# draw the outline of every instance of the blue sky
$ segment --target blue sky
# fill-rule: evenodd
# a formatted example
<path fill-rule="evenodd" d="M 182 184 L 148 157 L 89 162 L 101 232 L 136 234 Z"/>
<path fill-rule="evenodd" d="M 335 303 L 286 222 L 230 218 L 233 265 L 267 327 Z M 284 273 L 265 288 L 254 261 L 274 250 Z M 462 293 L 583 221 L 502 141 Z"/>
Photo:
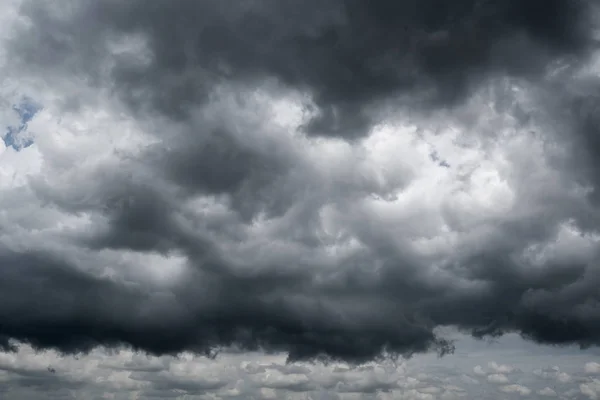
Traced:
<path fill-rule="evenodd" d="M 41 108 L 36 102 L 28 98 L 26 98 L 18 104 L 12 105 L 12 110 L 17 113 L 20 119 L 20 123 L 16 126 L 8 126 L 3 136 L 4 143 L 7 147 L 11 147 L 17 151 L 30 146 L 33 144 L 33 140 L 28 137 L 23 137 L 28 128 L 28 124 Z"/>

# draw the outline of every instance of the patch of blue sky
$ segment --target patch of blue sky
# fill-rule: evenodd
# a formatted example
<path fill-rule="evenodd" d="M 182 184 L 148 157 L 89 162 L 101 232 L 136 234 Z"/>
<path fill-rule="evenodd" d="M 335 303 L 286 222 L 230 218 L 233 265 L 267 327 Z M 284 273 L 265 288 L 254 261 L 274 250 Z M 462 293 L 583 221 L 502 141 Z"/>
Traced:
<path fill-rule="evenodd" d="M 26 134 L 28 126 L 28 124 L 41 109 L 41 105 L 29 98 L 24 98 L 20 103 L 12 106 L 13 111 L 17 113 L 19 117 L 19 124 L 16 126 L 10 126 L 6 128 L 6 131 L 3 137 L 4 142 L 7 147 L 11 147 L 17 151 L 19 151 L 32 145 L 33 141 L 30 136 Z"/>

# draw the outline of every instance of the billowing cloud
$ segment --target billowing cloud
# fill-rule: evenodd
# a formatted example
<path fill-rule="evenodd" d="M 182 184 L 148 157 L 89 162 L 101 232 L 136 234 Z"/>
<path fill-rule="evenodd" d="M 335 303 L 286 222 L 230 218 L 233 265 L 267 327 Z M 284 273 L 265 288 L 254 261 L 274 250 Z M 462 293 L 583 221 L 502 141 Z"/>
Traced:
<path fill-rule="evenodd" d="M 216 359 L 195 356 L 187 352 L 174 356 L 153 356 L 129 350 L 115 352 L 110 349 L 96 348 L 87 354 L 63 355 L 55 351 L 38 351 L 23 344 L 15 353 L 0 353 L 0 391 L 6 400 L 60 398 L 71 399 L 90 398 L 129 399 L 171 398 L 180 400 L 192 398 L 225 399 L 352 399 L 361 400 L 424 399 L 441 400 L 479 398 L 487 399 L 528 397 L 533 398 L 585 398 L 596 390 L 596 380 L 586 376 L 581 361 L 585 356 L 580 354 L 560 355 L 560 350 L 552 349 L 548 352 L 513 359 L 516 372 L 509 383 L 489 383 L 484 379 L 476 385 L 463 378 L 470 372 L 473 362 L 478 362 L 490 355 L 500 356 L 510 348 L 486 350 L 486 354 L 474 355 L 472 360 L 458 359 L 454 356 L 441 359 L 430 355 L 417 355 L 409 360 L 396 363 L 390 361 L 372 362 L 360 366 L 344 363 L 329 364 L 302 362 L 286 363 L 286 353 L 267 354 L 260 352 L 224 352 Z M 577 383 L 546 382 L 531 369 L 544 365 L 549 356 L 579 377 Z"/>
<path fill-rule="evenodd" d="M 586 373 L 589 374 L 600 374 L 600 364 L 595 362 L 589 362 L 585 364 L 584 368 Z"/>
<path fill-rule="evenodd" d="M 531 394 L 531 390 L 525 386 L 516 384 L 511 384 L 513 385 L 506 385 L 501 387 L 500 389 L 502 392 L 509 393 L 516 393 L 522 396 L 527 396 Z"/>
<path fill-rule="evenodd" d="M 508 383 L 510 381 L 509 380 L 506 375 L 502 374 L 491 374 L 487 376 L 487 378 L 488 382 L 498 384 Z"/>
<path fill-rule="evenodd" d="M 556 397 L 557 395 L 556 391 L 553 389 L 549 387 L 545 387 L 537 392 L 538 395 L 546 397 Z"/>
<path fill-rule="evenodd" d="M 366 362 L 382 356 L 453 350 L 451 343 L 438 329 L 450 326 L 480 338 L 514 332 L 539 343 L 597 345 L 600 337 L 598 235 L 597 91 L 598 87 L 594 2 L 582 0 L 457 1 L 273 1 L 236 2 L 175 0 L 167 2 L 84 0 L 63 4 L 7 0 L 2 33 L 2 101 L 9 106 L 5 126 L 19 126 L 19 104 L 40 104 L 21 131 L 28 144 L 17 149 L 6 143 L 0 149 L 0 341 L 5 350 L 18 343 L 70 353 L 125 346 L 157 355 L 187 352 L 214 355 L 221 348 L 286 352 L 292 361 L 321 359 Z M 314 384 L 304 374 L 275 371 L 260 381 L 264 390 L 308 390 Z M 363 380 L 335 383 L 341 392 L 392 390 L 397 384 L 373 375 Z M 161 378 L 159 388 L 219 389 L 223 382 L 217 378 L 195 383 Z M 496 377 L 509 372 L 508 365 L 489 364 Z"/>
<path fill-rule="evenodd" d="M 301 89 L 311 95 L 319 112 L 309 125 L 313 133 L 350 135 L 365 134 L 373 112 L 387 101 L 410 93 L 411 101 L 428 105 L 449 104 L 462 100 L 483 80 L 499 73 L 534 79 L 552 62 L 586 56 L 593 42 L 589 2 L 578 0 L 573 2 L 528 0 L 488 1 L 466 0 L 449 5 L 440 0 L 365 3 L 353 0 L 337 0 L 329 3 L 263 0 L 246 5 L 181 0 L 149 6 L 145 1 L 134 1 L 123 4 L 108 0 L 100 2 L 86 0 L 58 13 L 50 7 L 31 1 L 26 3 L 25 12 L 33 22 L 24 32 L 28 39 L 13 42 L 22 62 L 36 67 L 57 65 L 61 71 L 66 67 L 85 74 L 99 85 L 105 67 L 110 66 L 113 86 L 135 108 L 146 105 L 179 118 L 196 105 L 208 103 L 215 85 L 225 82 L 248 84 L 275 79 L 286 86 Z M 139 47 L 136 57 L 121 51 L 107 60 L 107 48 L 123 48 Z"/>
<path fill-rule="evenodd" d="M 488 368 L 492 371 L 496 373 L 503 374 L 509 374 L 515 371 L 515 368 L 512 366 L 504 364 L 499 364 L 493 361 L 489 363 L 488 364 Z"/>
<path fill-rule="evenodd" d="M 580 390 L 583 395 L 592 400 L 597 400 L 600 396 L 600 380 L 595 379 L 590 382 L 586 383 L 582 383 L 580 386 Z"/>

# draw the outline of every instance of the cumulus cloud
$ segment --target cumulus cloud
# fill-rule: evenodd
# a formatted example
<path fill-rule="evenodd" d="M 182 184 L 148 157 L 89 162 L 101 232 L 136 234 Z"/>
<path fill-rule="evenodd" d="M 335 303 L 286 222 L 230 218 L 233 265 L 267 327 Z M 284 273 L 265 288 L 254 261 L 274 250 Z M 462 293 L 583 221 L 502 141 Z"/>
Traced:
<path fill-rule="evenodd" d="M 580 384 L 580 389 L 581 393 L 590 399 L 593 400 L 600 398 L 600 380 L 594 379 L 588 383 L 584 383 Z"/>
<path fill-rule="evenodd" d="M 151 356 L 142 352 L 96 348 L 87 354 L 63 355 L 56 351 L 37 351 L 30 346 L 21 345 L 15 353 L 0 353 L 0 387 L 2 398 L 7 400 L 56 398 L 73 399 L 87 398 L 142 399 L 270 399 L 345 399 L 366 400 L 421 399 L 442 400 L 478 398 L 556 397 L 579 398 L 595 390 L 595 380 L 583 377 L 577 384 L 555 382 L 547 384 L 524 365 L 544 363 L 545 357 L 528 357 L 524 364 L 516 361 L 512 366 L 520 371 L 510 382 L 491 383 L 484 380 L 472 382 L 464 379 L 472 364 L 456 364 L 449 358 L 428 360 L 429 356 L 419 355 L 410 360 L 396 363 L 391 361 L 372 362 L 359 366 L 338 362 L 329 364 L 306 362 L 286 363 L 286 353 L 276 353 L 225 351 L 214 360 L 187 352 L 174 356 Z M 576 366 L 569 363 L 569 357 L 559 358 L 566 365 Z M 444 367 L 454 364 L 452 368 Z"/>
<path fill-rule="evenodd" d="M 3 118 L 6 127 L 18 127 L 26 146 L 4 140 L 0 156 L 0 346 L 7 351 L 19 343 L 67 353 L 126 347 L 156 355 L 191 353 L 213 356 L 224 348 L 288 353 L 290 360 L 334 360 L 355 363 L 434 350 L 446 355 L 454 347 L 437 329 L 450 326 L 480 338 L 515 332 L 539 343 L 597 345 L 600 335 L 598 249 L 598 89 L 594 2 L 583 0 L 458 1 L 259 1 L 243 3 L 181 0 L 166 2 L 87 0 L 58 3 L 14 0 L 4 4 L 1 57 Z M 264 390 L 307 390 L 313 386 L 302 372 L 287 374 L 276 370 L 260 380 Z M 397 383 L 371 375 L 363 380 L 335 383 L 341 392 L 392 390 Z M 163 377 L 155 381 L 155 389 L 214 390 L 225 384 L 218 377 L 195 383 Z M 491 363 L 489 379 L 506 384 L 510 367 Z M 18 104 L 40 104 L 27 119 Z M 413 389 L 420 397 L 434 394 Z"/>
<path fill-rule="evenodd" d="M 538 391 L 537 390 L 537 394 L 541 396 L 552 397 L 556 397 L 557 395 L 556 391 L 553 389 L 549 387 L 546 387 L 542 389 Z"/>
<path fill-rule="evenodd" d="M 499 364 L 495 362 L 491 361 L 493 362 L 488 363 L 488 368 L 492 371 L 496 373 L 503 374 L 507 374 L 511 373 L 515 371 L 515 368 L 512 366 L 503 364 Z"/>
<path fill-rule="evenodd" d="M 525 386 L 516 384 L 511 384 L 513 385 L 507 385 L 500 387 L 500 391 L 507 393 L 516 393 L 522 396 L 527 396 L 531 394 L 531 390 Z"/>
<path fill-rule="evenodd" d="M 572 377 L 570 374 L 560 370 L 559 366 L 553 366 L 553 367 L 534 370 L 534 374 L 542 378 L 547 379 L 555 380 L 561 383 L 567 383 L 572 381 Z"/>
<path fill-rule="evenodd" d="M 309 363 L 286 363 L 286 354 L 234 353 L 223 353 L 216 361 L 186 353 L 176 356 L 155 356 L 124 350 L 117 353 L 98 348 L 86 355 L 64 356 L 54 351 L 35 352 L 30 346 L 21 346 L 16 353 L 2 353 L 0 359 L 0 377 L 5 377 L 11 383 L 5 397 L 9 399 L 24 397 L 36 399 L 62 395 L 66 398 L 132 398 L 190 398 L 184 396 L 206 396 L 205 398 L 233 399 L 300 398 L 342 398 L 348 396 L 356 398 L 397 398 L 408 392 L 417 395 L 438 395 L 450 398 L 464 394 L 464 389 L 455 385 L 417 379 L 414 370 L 411 377 L 403 364 L 383 363 L 370 363 L 360 367 L 337 363 L 328 365 Z M 36 394 L 37 389 L 46 391 L 41 395 Z"/>
<path fill-rule="evenodd" d="M 600 374 L 600 364 L 595 362 L 589 362 L 585 364 L 584 369 L 587 374 Z"/>
<path fill-rule="evenodd" d="M 488 382 L 497 384 L 508 383 L 509 381 L 508 377 L 506 375 L 502 374 L 491 374 L 487 376 L 487 378 Z"/>
<path fill-rule="evenodd" d="M 474 374 L 480 376 L 484 376 L 487 374 L 481 365 L 476 365 L 473 369 Z"/>

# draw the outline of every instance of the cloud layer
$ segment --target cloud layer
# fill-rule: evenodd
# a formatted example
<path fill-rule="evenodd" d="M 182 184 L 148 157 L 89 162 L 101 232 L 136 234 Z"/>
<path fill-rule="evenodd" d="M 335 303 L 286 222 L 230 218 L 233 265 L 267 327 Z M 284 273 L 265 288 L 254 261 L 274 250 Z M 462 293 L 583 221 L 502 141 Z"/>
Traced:
<path fill-rule="evenodd" d="M 483 346 L 468 340 L 461 340 L 461 348 L 469 350 L 469 357 L 460 358 L 448 357 L 440 359 L 430 355 L 418 355 L 411 359 L 396 363 L 391 362 L 369 363 L 359 366 L 337 363 L 328 365 L 309 363 L 286 363 L 286 354 L 235 353 L 225 352 L 215 361 L 185 353 L 175 356 L 153 357 L 130 351 L 110 352 L 103 349 L 96 349 L 86 355 L 62 356 L 53 351 L 34 352 L 29 346 L 22 346 L 17 353 L 0 354 L 0 392 L 8 400 L 23 398 L 34 399 L 56 398 L 161 399 L 227 399 L 354 400 L 453 400 L 474 398 L 489 399 L 503 398 L 508 399 L 550 399 L 579 400 L 594 399 L 600 395 L 597 372 L 590 372 L 589 367 L 597 354 L 573 353 L 573 350 L 544 349 L 536 352 L 532 345 L 516 341 L 530 350 L 520 355 L 510 354 L 516 350 L 509 341 L 490 346 Z M 550 363 L 561 363 L 561 368 Z M 501 359 L 502 363 L 488 360 Z M 508 357 L 513 364 L 505 363 Z"/>
<path fill-rule="evenodd" d="M 453 349 L 438 328 L 451 326 L 479 337 L 515 332 L 540 343 L 598 345 L 600 336 L 598 245 L 598 65 L 593 1 L 375 1 L 268 1 L 238 2 L 180 0 L 167 2 L 71 1 L 66 7 L 38 1 L 7 1 L 2 40 L 2 100 L 6 105 L 39 104 L 42 108 L 19 131 L 31 144 L 25 148 L 1 147 L 0 169 L 0 345 L 9 350 L 14 341 L 70 353 L 124 345 L 158 355 L 191 352 L 210 354 L 223 347 L 287 352 L 291 360 L 326 359 L 363 362 L 383 356 Z M 6 126 L 21 126 L 19 111 L 9 107 L 1 114 Z M 498 365 L 491 381 L 506 382 L 504 366 Z M 505 393 L 524 393 L 522 386 L 506 384 Z"/>

